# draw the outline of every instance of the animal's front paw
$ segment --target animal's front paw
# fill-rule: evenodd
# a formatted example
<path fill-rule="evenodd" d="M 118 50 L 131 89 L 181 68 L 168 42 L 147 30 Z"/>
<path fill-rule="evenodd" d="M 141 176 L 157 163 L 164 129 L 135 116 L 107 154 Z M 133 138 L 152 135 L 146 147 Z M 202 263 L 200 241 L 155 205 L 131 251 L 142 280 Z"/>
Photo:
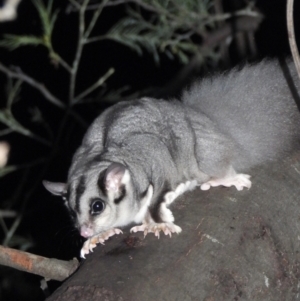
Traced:
<path fill-rule="evenodd" d="M 235 175 L 228 177 L 216 179 L 212 179 L 207 182 L 202 184 L 201 186 L 201 190 L 207 190 L 211 188 L 209 187 L 224 186 L 226 187 L 235 186 L 238 191 L 243 190 L 244 187 L 250 189 L 252 184 L 250 180 L 250 175 L 244 174 L 235 174 Z"/>
<path fill-rule="evenodd" d="M 160 235 L 160 232 L 163 231 L 165 235 L 169 235 L 171 237 L 173 232 L 179 234 L 182 230 L 180 227 L 172 223 L 151 223 L 147 224 L 145 223 L 141 225 L 131 228 L 130 232 L 134 232 L 143 231 L 145 236 L 149 233 L 154 233 L 159 239 Z"/>
<path fill-rule="evenodd" d="M 119 229 L 114 228 L 100 233 L 90 238 L 85 241 L 80 253 L 82 258 L 85 258 L 85 255 L 90 253 L 96 247 L 97 243 L 99 243 L 104 244 L 105 240 L 108 240 L 108 238 L 116 234 L 124 233 Z"/>

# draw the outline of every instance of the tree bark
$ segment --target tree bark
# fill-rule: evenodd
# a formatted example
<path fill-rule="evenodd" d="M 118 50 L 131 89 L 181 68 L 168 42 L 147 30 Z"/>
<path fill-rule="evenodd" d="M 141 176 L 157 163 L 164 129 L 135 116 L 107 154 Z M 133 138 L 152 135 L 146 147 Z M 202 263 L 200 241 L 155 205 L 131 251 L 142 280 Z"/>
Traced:
<path fill-rule="evenodd" d="M 72 260 L 68 261 L 59 260 L 54 258 L 48 258 L 26 252 L 6 247 L 0 245 L 0 265 L 8 266 L 19 270 L 24 271 L 41 276 L 47 279 L 62 281 L 74 273 L 77 268 L 79 264 L 77 259 L 73 258 Z"/>
<path fill-rule="evenodd" d="M 142 234 L 130 235 L 126 228 L 124 234 L 112 238 L 103 246 L 99 245 L 92 254 L 87 255 L 87 259 L 83 261 L 78 271 L 61 286 L 47 301 L 68 300 L 81 301 L 85 300 L 130 301 L 176 300 L 185 301 L 198 300 L 209 301 L 244 300 L 283 301 L 299 299 L 300 288 L 300 152 L 287 159 L 259 166 L 251 171 L 253 185 L 251 189 L 239 192 L 232 188 L 213 188 L 208 191 L 196 190 L 186 194 L 173 203 L 172 208 L 177 224 L 182 227 L 183 232 L 170 238 L 162 235 L 159 240 L 151 233 L 144 239 Z"/>

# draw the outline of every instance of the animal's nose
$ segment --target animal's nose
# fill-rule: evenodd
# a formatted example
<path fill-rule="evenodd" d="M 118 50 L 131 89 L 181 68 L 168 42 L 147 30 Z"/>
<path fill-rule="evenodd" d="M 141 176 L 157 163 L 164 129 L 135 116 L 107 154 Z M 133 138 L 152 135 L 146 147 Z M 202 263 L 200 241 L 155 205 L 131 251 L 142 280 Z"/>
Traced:
<path fill-rule="evenodd" d="M 92 228 L 86 225 L 82 225 L 80 228 L 80 235 L 86 238 L 93 236 L 94 232 Z"/>

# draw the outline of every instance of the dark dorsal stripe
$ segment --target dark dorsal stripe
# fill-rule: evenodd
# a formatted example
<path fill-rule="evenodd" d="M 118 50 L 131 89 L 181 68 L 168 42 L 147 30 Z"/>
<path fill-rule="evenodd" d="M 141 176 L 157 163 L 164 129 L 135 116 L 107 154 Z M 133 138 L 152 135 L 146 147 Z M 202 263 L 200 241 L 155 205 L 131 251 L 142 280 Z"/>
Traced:
<path fill-rule="evenodd" d="M 148 191 L 149 187 L 148 185 L 148 188 L 140 194 L 140 200 L 144 199 L 144 198 L 146 195 Z M 153 187 L 153 185 L 150 181 L 149 185 L 152 185 Z"/>
<path fill-rule="evenodd" d="M 105 179 L 106 169 L 102 171 L 101 171 L 98 178 L 97 184 L 100 191 L 101 194 L 102 192 L 102 195 L 107 196 L 107 192 L 105 184 Z"/>
<path fill-rule="evenodd" d="M 126 194 L 126 190 L 125 185 L 123 185 L 120 187 L 121 193 L 120 191 L 120 196 L 118 198 L 114 199 L 114 203 L 117 204 L 119 204 L 124 198 Z"/>
<path fill-rule="evenodd" d="M 80 213 L 80 205 L 79 207 L 81 197 L 85 190 L 86 189 L 85 182 L 86 181 L 85 176 L 81 176 L 81 177 L 76 188 L 76 193 L 75 204 L 75 208 L 74 208 L 77 213 Z"/>
<path fill-rule="evenodd" d="M 165 222 L 161 219 L 160 212 L 160 207 L 161 203 L 165 201 L 164 198 L 165 194 L 171 191 L 169 183 L 167 183 L 166 180 L 161 188 L 161 190 L 151 206 L 149 207 L 150 214 L 153 220 L 157 223 Z"/>

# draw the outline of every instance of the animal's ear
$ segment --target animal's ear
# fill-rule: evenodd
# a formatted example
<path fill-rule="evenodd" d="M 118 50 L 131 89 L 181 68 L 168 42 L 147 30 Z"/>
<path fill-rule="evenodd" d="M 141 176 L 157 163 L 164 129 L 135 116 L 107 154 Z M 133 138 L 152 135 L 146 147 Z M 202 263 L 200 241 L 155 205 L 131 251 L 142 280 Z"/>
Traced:
<path fill-rule="evenodd" d="M 44 187 L 51 193 L 54 195 L 58 195 L 61 196 L 67 193 L 67 184 L 65 183 L 56 182 L 52 182 L 44 180 L 43 183 Z"/>
<path fill-rule="evenodd" d="M 105 187 L 107 191 L 118 192 L 119 192 L 121 187 L 129 180 L 129 176 L 128 172 L 125 166 L 119 163 L 112 163 L 107 169 L 105 174 L 104 181 Z"/>

